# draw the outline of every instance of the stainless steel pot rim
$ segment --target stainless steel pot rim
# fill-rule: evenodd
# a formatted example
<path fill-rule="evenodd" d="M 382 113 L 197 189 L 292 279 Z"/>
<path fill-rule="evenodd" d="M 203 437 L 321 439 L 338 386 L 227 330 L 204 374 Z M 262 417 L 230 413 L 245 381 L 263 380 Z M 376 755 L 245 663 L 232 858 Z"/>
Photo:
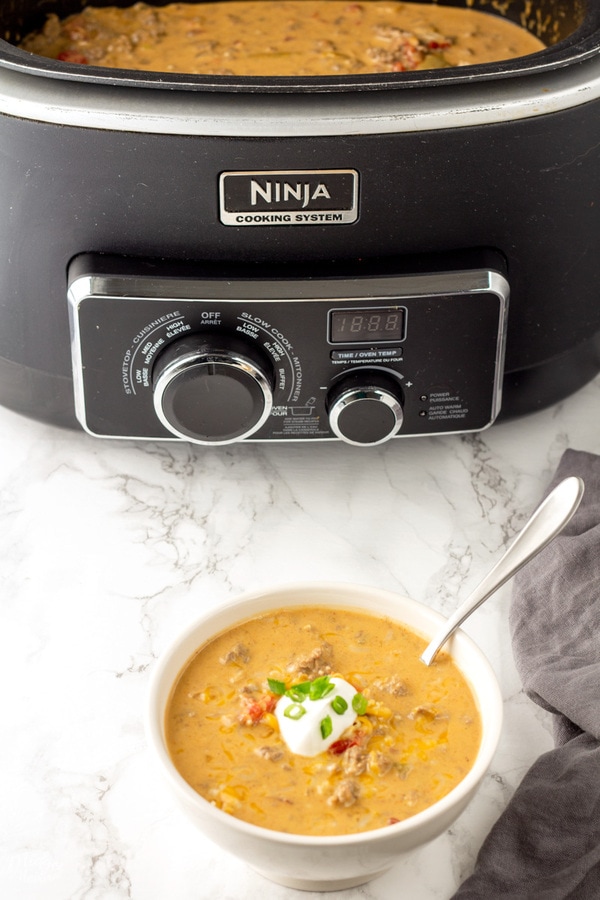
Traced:
<path fill-rule="evenodd" d="M 459 128 L 524 119 L 551 114 L 592 102 L 600 97 L 600 53 L 578 64 L 522 77 L 456 84 L 412 90 L 333 93 L 262 94 L 140 90 L 135 88 L 46 78 L 9 68 L 0 69 L 0 114 L 22 119 L 83 128 L 143 133 L 213 136 L 260 137 L 288 137 L 394 133 Z"/>

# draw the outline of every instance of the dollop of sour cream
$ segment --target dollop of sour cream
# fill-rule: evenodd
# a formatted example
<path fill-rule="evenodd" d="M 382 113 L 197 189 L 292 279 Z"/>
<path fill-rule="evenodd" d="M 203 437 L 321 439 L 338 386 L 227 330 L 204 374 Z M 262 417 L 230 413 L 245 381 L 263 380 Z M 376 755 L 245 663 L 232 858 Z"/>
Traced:
<path fill-rule="evenodd" d="M 361 704 L 356 702 L 355 698 L 365 699 L 343 678 L 333 677 L 327 679 L 329 686 L 324 696 L 313 699 L 307 694 L 303 696 L 297 693 L 293 697 L 286 694 L 280 697 L 275 708 L 275 713 L 282 737 L 291 752 L 304 756 L 311 757 L 327 750 L 358 717 L 357 709 Z"/>

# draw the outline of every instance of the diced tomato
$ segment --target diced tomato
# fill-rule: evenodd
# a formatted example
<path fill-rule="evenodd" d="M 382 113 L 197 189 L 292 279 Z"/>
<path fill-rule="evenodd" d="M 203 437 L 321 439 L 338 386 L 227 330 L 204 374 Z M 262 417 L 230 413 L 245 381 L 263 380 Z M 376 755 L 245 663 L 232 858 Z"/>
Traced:
<path fill-rule="evenodd" d="M 255 702 L 247 706 L 247 707 L 244 711 L 244 716 L 247 722 L 249 721 L 250 723 L 255 724 L 260 721 L 265 711 L 259 703 Z"/>
<path fill-rule="evenodd" d="M 243 710 L 239 720 L 244 724 L 249 725 L 254 725 L 261 721 L 265 714 L 273 712 L 277 703 L 278 696 L 270 694 L 265 694 L 256 698 L 252 696 L 242 696 Z"/>
<path fill-rule="evenodd" d="M 277 704 L 279 697 L 276 695 L 270 695 L 265 698 L 265 712 L 269 713 L 273 712 Z"/>
<path fill-rule="evenodd" d="M 84 55 L 79 53 L 75 51 L 63 51 L 57 55 L 57 59 L 61 61 L 65 61 L 73 63 L 86 64 L 88 63 L 88 59 Z"/>
<path fill-rule="evenodd" d="M 396 818 L 392 817 L 390 817 L 388 821 L 388 825 L 392 825 L 398 823 L 400 820 Z"/>
<path fill-rule="evenodd" d="M 353 746 L 358 746 L 361 742 L 356 738 L 340 738 L 332 743 L 329 748 L 329 752 L 335 755 L 341 755 L 348 749 Z"/>

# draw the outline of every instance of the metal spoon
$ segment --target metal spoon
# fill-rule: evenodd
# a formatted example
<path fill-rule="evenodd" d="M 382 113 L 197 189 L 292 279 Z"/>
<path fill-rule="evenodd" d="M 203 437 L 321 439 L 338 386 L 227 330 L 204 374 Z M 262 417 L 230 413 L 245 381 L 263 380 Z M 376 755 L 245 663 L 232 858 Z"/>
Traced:
<path fill-rule="evenodd" d="M 584 483 L 579 477 L 571 476 L 561 481 L 538 507 L 516 538 L 497 563 L 450 618 L 446 620 L 424 651 L 420 658 L 426 665 L 431 665 L 437 654 L 456 629 L 487 599 L 529 561 L 552 541 L 570 520 L 579 506 L 584 490 Z"/>

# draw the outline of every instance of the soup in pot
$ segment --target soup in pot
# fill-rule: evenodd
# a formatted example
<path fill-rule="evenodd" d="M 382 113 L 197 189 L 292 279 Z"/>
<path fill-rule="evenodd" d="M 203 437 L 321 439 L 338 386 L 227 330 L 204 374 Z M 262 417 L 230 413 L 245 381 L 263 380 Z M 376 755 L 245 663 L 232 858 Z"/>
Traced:
<path fill-rule="evenodd" d="M 221 633 L 198 650 L 182 670 L 170 696 L 165 715 L 165 739 L 173 763 L 185 780 L 205 799 L 231 815 L 263 827 L 296 834 L 339 835 L 381 828 L 408 818 L 441 799 L 465 777 L 475 760 L 481 741 L 481 719 L 470 687 L 449 654 L 443 652 L 429 668 L 419 659 L 427 641 L 395 621 L 363 611 L 314 606 L 286 609 L 257 616 Z"/>
<path fill-rule="evenodd" d="M 50 14 L 42 31 L 26 37 L 20 47 L 36 54 L 69 62 L 126 69 L 195 74 L 253 76 L 316 76 L 384 73 L 487 63 L 531 54 L 544 48 L 544 44 L 525 29 L 501 17 L 477 11 L 426 4 L 366 0 L 357 3 L 340 0 L 227 0 L 223 2 L 175 3 L 158 8 L 141 2 L 127 8 L 90 6 L 63 20 Z"/>

